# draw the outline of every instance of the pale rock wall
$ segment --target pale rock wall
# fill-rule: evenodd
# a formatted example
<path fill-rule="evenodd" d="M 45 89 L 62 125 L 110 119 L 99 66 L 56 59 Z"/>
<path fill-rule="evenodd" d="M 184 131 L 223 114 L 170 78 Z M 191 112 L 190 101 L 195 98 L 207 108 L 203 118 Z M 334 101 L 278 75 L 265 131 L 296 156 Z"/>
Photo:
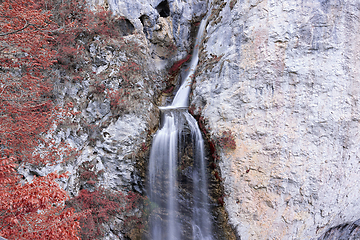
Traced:
<path fill-rule="evenodd" d="M 208 25 L 192 96 L 192 106 L 206 121 L 212 140 L 221 137 L 223 131 L 231 130 L 237 145 L 236 150 L 218 148 L 222 182 L 225 190 L 225 207 L 229 215 L 229 220 L 241 239 L 316 239 L 329 228 L 347 222 L 360 218 L 359 137 L 359 110 L 360 24 L 360 0 L 213 0 L 214 16 Z M 171 17 L 161 17 L 156 9 L 161 0 L 92 0 L 90 4 L 101 5 L 130 20 L 135 29 L 135 34 L 124 38 L 130 42 L 137 41 L 144 51 L 137 59 L 127 55 L 121 50 L 97 43 L 91 45 L 89 62 L 97 74 L 105 76 L 104 84 L 111 86 L 120 84 L 121 80 L 112 76 L 130 57 L 142 63 L 147 70 L 142 77 L 134 80 L 139 97 L 128 112 L 117 115 L 110 111 L 110 102 L 106 99 L 96 98 L 89 90 L 92 79 L 73 84 L 58 84 L 58 99 L 63 102 L 72 101 L 81 115 L 73 120 L 74 125 L 61 128 L 57 131 L 56 139 L 66 141 L 79 150 L 81 155 L 65 166 L 60 165 L 42 169 L 24 169 L 24 176 L 30 179 L 33 170 L 40 176 L 55 170 L 68 170 L 71 174 L 69 181 L 63 183 L 64 187 L 75 196 L 79 188 L 78 166 L 86 161 L 93 161 L 97 171 L 104 169 L 106 173 L 100 183 L 110 188 L 120 190 L 126 187 L 141 187 L 143 180 L 136 173 L 137 156 L 142 144 L 148 140 L 148 130 L 154 130 L 158 123 L 158 112 L 155 99 L 165 86 L 162 81 L 166 76 L 166 69 L 176 60 L 183 58 L 191 47 L 192 21 L 200 19 L 208 9 L 206 1 L 194 0 L 185 1 L 168 0 Z M 123 239 L 116 229 L 108 234 L 107 239 Z M 165 52 L 173 44 L 177 45 L 175 56 Z M 96 131 L 89 131 L 89 125 L 95 126 Z M 64 77 L 59 73 L 58 80 Z"/>
<path fill-rule="evenodd" d="M 329 228 L 339 224 L 358 219 L 360 215 L 360 104 L 360 40 L 360 0 L 232 0 L 227 2 L 216 19 L 212 19 L 207 28 L 207 40 L 204 44 L 197 76 L 194 83 L 191 104 L 196 113 L 204 117 L 213 140 L 219 138 L 224 130 L 231 130 L 238 146 L 235 150 L 219 149 L 221 174 L 225 191 L 225 207 L 229 215 L 229 221 L 242 239 L 260 240 L 265 239 L 316 239 Z M 218 8 L 223 1 L 217 1 L 213 4 Z M 223 56 L 216 62 L 216 56 Z"/>

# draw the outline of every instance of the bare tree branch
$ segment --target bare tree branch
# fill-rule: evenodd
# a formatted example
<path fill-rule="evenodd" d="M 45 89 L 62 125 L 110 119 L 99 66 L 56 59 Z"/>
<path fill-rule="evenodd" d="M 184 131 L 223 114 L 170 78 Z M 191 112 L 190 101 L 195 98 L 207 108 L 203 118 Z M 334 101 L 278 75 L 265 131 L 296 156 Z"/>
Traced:
<path fill-rule="evenodd" d="M 14 34 L 23 30 L 30 26 L 32 24 L 28 24 L 28 23 L 25 19 L 26 23 L 23 28 L 10 32 L 6 33 L 0 33 L 0 36 L 4 36 L 12 34 Z"/>

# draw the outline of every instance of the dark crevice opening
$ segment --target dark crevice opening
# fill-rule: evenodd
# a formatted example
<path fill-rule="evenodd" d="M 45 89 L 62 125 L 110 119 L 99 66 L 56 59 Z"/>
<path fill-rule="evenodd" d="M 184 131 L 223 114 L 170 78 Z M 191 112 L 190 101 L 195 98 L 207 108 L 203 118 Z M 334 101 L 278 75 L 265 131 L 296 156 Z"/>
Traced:
<path fill-rule="evenodd" d="M 143 26 L 144 26 L 145 17 L 147 16 L 143 15 L 139 17 L 140 20 Z"/>
<path fill-rule="evenodd" d="M 167 0 L 163 0 L 165 1 L 160 2 L 158 6 L 157 5 L 156 9 L 158 12 L 161 18 L 162 17 L 166 17 L 170 16 L 170 10 L 169 5 Z"/>
<path fill-rule="evenodd" d="M 118 18 L 115 22 L 115 25 L 119 30 L 122 34 L 122 36 L 126 36 L 131 35 L 134 33 L 135 28 L 133 24 L 127 19 L 123 18 L 119 19 Z"/>
<path fill-rule="evenodd" d="M 147 15 L 143 15 L 139 17 L 139 18 L 141 22 L 144 27 L 150 27 L 150 21 L 148 16 Z"/>

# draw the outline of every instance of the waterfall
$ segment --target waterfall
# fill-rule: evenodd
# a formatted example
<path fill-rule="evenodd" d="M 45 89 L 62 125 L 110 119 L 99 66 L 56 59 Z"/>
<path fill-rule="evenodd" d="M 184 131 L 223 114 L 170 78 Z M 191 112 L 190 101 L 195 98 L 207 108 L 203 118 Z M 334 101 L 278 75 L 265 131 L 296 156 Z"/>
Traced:
<path fill-rule="evenodd" d="M 187 111 L 192 80 L 198 61 L 198 55 L 200 40 L 205 28 L 206 20 L 203 20 L 200 25 L 197 36 L 189 69 L 183 81 L 170 106 L 160 108 L 162 112 L 162 125 L 156 134 L 153 141 L 150 155 L 149 166 L 149 196 L 151 204 L 152 212 L 149 219 L 150 233 L 150 239 L 155 240 L 160 240 L 164 239 L 171 240 L 212 240 L 211 215 L 209 209 L 209 203 L 206 167 L 204 152 L 204 144 L 201 132 L 196 121 L 192 115 Z"/>

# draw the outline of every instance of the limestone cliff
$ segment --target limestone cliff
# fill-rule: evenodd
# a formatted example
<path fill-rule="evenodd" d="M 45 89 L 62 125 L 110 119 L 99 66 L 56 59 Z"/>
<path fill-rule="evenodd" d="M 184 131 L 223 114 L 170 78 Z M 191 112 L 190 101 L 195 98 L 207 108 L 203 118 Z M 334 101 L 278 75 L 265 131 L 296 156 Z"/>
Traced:
<path fill-rule="evenodd" d="M 219 142 L 225 131 L 230 131 L 236 143 L 236 149 L 218 147 L 217 151 L 225 193 L 225 207 L 229 215 L 229 221 L 235 228 L 241 239 L 316 239 L 329 228 L 347 222 L 360 218 L 359 149 L 359 102 L 360 24 L 360 1 L 319 0 L 315 1 L 291 0 L 232 0 L 212 2 L 216 9 L 207 28 L 207 33 L 200 65 L 193 89 L 192 106 L 194 113 L 201 116 L 209 133 L 210 141 Z"/>
<path fill-rule="evenodd" d="M 150 143 L 153 134 L 158 127 L 160 114 L 157 105 L 162 105 L 178 80 L 176 74 L 169 79 L 168 72 L 173 63 L 187 56 L 192 47 L 193 36 L 195 32 L 193 21 L 199 21 L 206 11 L 206 1 L 163 1 L 159 0 L 143 1 L 123 0 L 125 1 L 87 1 L 94 10 L 100 5 L 110 10 L 119 18 L 115 20 L 120 37 L 116 38 L 110 37 L 81 35 L 76 38 L 86 50 L 83 56 L 78 56 L 83 62 L 73 64 L 74 69 L 67 71 L 60 68 L 54 68 L 50 76 L 54 82 L 54 99 L 61 106 L 65 106 L 72 101 L 73 110 L 78 113 L 57 126 L 54 134 L 48 138 L 54 138 L 56 142 L 65 142 L 75 149 L 77 155 L 65 163 L 52 166 L 24 166 L 19 170 L 26 181 L 30 181 L 34 175 L 42 176 L 54 171 L 66 171 L 70 173 L 69 179 L 62 181 L 61 186 L 67 190 L 71 197 L 76 196 L 81 189 L 93 190 L 97 187 L 126 192 L 130 191 L 145 196 L 147 165 Z M 140 239 L 147 227 L 141 230 L 135 225 L 124 228 L 125 216 L 116 217 L 103 226 L 106 232 L 104 239 Z M 146 214 L 143 206 L 136 206 L 130 217 L 142 217 Z M 82 67 L 81 76 L 77 72 Z M 146 221 L 146 216 L 142 219 Z"/>
<path fill-rule="evenodd" d="M 130 189 L 145 195 L 146 168 L 150 140 L 159 123 L 158 105 L 163 105 L 177 81 L 167 82 L 169 69 L 175 61 L 185 58 L 192 46 L 195 29 L 194 23 L 200 20 L 207 11 L 212 11 L 201 48 L 200 60 L 193 87 L 190 110 L 198 120 L 206 138 L 211 169 L 211 182 L 221 184 L 224 194 L 218 189 L 210 189 L 218 198 L 213 200 L 214 205 L 224 205 L 228 216 L 228 220 L 235 230 L 238 239 L 260 240 L 267 239 L 317 239 L 329 229 L 333 236 L 337 226 L 360 218 L 359 136 L 360 124 L 360 80 L 359 76 L 360 58 L 360 0 L 215 0 L 211 2 L 198 0 L 93 0 L 88 3 L 95 9 L 99 4 L 126 20 L 118 29 L 124 33 L 122 39 L 107 40 L 97 37 L 85 40 L 88 48 L 87 63 L 93 73 L 80 82 L 64 81 L 71 78 L 68 73 L 54 71 L 57 100 L 62 104 L 72 101 L 80 114 L 57 128 L 55 139 L 65 141 L 78 150 L 79 155 L 68 164 L 49 168 L 23 168 L 22 173 L 28 180 L 33 175 L 42 175 L 57 170 L 71 171 L 70 179 L 62 185 L 72 195 L 76 195 L 80 188 L 92 188 L 91 184 L 81 180 L 81 166 L 91 162 L 91 171 L 103 172 L 97 184 L 115 190 Z M 139 232 L 121 231 L 122 220 L 120 216 L 106 226 L 107 232 L 105 239 L 140 239 Z M 124 104 L 112 105 L 105 89 L 125 89 L 131 87 L 131 93 L 126 96 Z M 117 73 L 131 61 L 141 65 L 141 72 L 130 75 L 130 84 Z"/>

